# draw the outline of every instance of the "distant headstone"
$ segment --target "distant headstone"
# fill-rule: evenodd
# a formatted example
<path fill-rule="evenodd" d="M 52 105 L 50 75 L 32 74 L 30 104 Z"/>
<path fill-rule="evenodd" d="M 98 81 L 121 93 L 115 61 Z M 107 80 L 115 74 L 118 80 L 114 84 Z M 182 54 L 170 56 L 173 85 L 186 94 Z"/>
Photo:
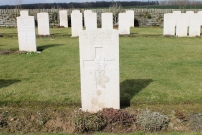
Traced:
<path fill-rule="evenodd" d="M 188 23 L 187 21 L 188 28 L 190 25 L 190 19 L 191 17 L 194 13 L 194 11 L 186 11 L 186 14 L 188 18 Z"/>
<path fill-rule="evenodd" d="M 127 13 L 119 13 L 119 24 L 118 28 L 119 30 L 119 34 L 130 34 L 130 23 L 129 18 Z"/>
<path fill-rule="evenodd" d="M 198 11 L 198 14 L 202 14 L 202 11 Z"/>
<path fill-rule="evenodd" d="M 97 29 L 97 13 L 89 13 L 87 14 L 86 15 L 86 22 L 85 27 L 86 25 L 86 30 L 93 30 Z"/>
<path fill-rule="evenodd" d="M 82 13 L 75 11 L 74 10 L 71 14 L 71 25 L 72 37 L 76 37 L 79 36 L 79 32 L 83 30 L 82 21 Z"/>
<path fill-rule="evenodd" d="M 201 30 L 200 25 L 200 19 L 198 15 L 199 14 L 195 14 L 191 16 L 190 19 L 189 34 L 190 37 L 200 36 L 200 28 Z"/>
<path fill-rule="evenodd" d="M 28 16 L 29 16 L 28 10 L 22 10 L 21 9 L 20 14 L 21 17 Z"/>
<path fill-rule="evenodd" d="M 84 25 L 86 28 L 86 17 L 88 13 L 92 13 L 92 10 L 85 10 L 84 13 Z"/>
<path fill-rule="evenodd" d="M 72 13 L 80 13 L 80 10 L 72 10 Z"/>
<path fill-rule="evenodd" d="M 22 16 L 24 17 L 17 17 L 17 26 L 18 34 L 19 50 L 22 51 L 37 51 L 36 45 L 36 41 L 35 28 L 34 16 L 26 16 L 28 17 Z"/>
<path fill-rule="evenodd" d="M 113 14 L 111 13 L 103 13 L 101 14 L 102 18 L 102 29 L 111 29 L 112 31 L 113 27 Z"/>
<path fill-rule="evenodd" d="M 120 93 L 119 70 L 119 34 L 117 30 L 108 30 L 98 29 L 96 30 L 86 30 L 81 32 L 79 37 L 80 53 L 80 63 L 81 85 L 81 92 L 82 110 L 90 112 L 96 112 L 105 108 L 109 108 L 120 109 Z"/>
<path fill-rule="evenodd" d="M 181 11 L 173 11 L 174 14 L 181 14 Z"/>
<path fill-rule="evenodd" d="M 177 20 L 181 13 L 181 11 L 173 11 L 173 13 L 175 21 L 175 27 L 177 24 Z"/>
<path fill-rule="evenodd" d="M 198 16 L 200 20 L 200 24 L 202 27 L 202 11 L 198 11 Z"/>
<path fill-rule="evenodd" d="M 187 30 L 188 26 L 187 25 L 187 21 L 188 19 L 186 14 L 185 13 L 181 13 L 181 14 L 177 20 L 176 32 L 176 36 L 180 37 L 184 37 L 187 36 Z"/>
<path fill-rule="evenodd" d="M 172 13 L 166 13 L 168 14 L 164 14 L 164 35 L 175 35 L 175 23 L 176 23 L 174 14 Z"/>
<path fill-rule="evenodd" d="M 38 27 L 38 34 L 41 35 L 50 35 L 49 20 L 49 14 L 47 13 L 37 13 Z"/>
<path fill-rule="evenodd" d="M 63 26 L 67 28 L 68 26 L 68 17 L 67 10 L 60 10 L 59 13 L 60 22 L 60 26 Z"/>
<path fill-rule="evenodd" d="M 132 10 L 127 10 L 126 13 L 128 14 L 130 22 L 130 26 L 133 27 L 134 27 L 134 11 Z"/>

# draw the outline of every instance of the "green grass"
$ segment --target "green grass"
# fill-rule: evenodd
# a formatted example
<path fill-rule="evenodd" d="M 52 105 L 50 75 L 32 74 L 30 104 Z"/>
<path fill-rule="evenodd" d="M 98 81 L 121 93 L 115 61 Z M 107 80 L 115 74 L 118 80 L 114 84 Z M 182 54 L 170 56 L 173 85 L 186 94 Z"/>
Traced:
<path fill-rule="evenodd" d="M 139 104 L 155 104 L 159 103 L 166 104 L 193 103 L 202 103 L 202 52 L 202 42 L 201 38 L 191 38 L 187 37 L 183 38 L 171 37 L 166 37 L 162 36 L 163 30 L 162 28 L 131 28 L 131 36 L 120 36 L 120 75 L 121 103 L 122 105 L 131 106 Z M 79 45 L 78 38 L 71 38 L 71 28 L 65 29 L 52 28 L 50 33 L 54 35 L 50 37 L 37 37 L 37 42 L 38 50 L 43 50 L 41 54 L 22 54 L 0 55 L 0 105 L 13 104 L 24 104 L 28 105 L 37 103 L 48 104 L 52 104 L 73 105 L 80 106 L 81 101 L 80 90 L 79 51 Z M 0 31 L 5 37 L 0 37 L 0 50 L 18 50 L 17 32 L 16 28 L 1 28 Z"/>

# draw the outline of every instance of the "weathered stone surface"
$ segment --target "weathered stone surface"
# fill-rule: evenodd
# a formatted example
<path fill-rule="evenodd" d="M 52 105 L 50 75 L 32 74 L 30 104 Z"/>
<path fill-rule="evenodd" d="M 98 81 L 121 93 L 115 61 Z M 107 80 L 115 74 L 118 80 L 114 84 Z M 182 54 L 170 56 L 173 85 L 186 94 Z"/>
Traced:
<path fill-rule="evenodd" d="M 162 27 L 163 26 L 163 22 L 164 14 L 167 13 L 171 13 L 174 11 L 176 11 L 176 9 L 144 9 L 134 8 L 135 17 L 135 21 L 134 22 L 135 26 L 144 27 L 154 26 L 158 26 Z M 16 10 L 14 9 L 0 9 L 0 26 L 15 26 L 17 25 L 16 21 L 14 17 L 11 17 L 12 14 L 16 12 Z M 53 14 L 58 13 L 60 9 L 27 9 L 31 15 L 36 15 L 36 13 L 44 12 L 48 12 L 49 13 L 50 21 L 51 22 L 50 25 L 60 25 L 59 22 L 59 16 L 57 21 L 53 19 Z M 100 18 L 101 18 L 101 13 L 104 13 L 109 12 L 109 9 L 93 9 L 92 8 L 93 12 L 97 13 L 97 17 Z M 197 13 L 197 12 L 202 10 L 202 9 L 177 9 L 179 10 L 183 13 L 187 11 L 193 10 L 194 11 Z M 67 9 L 68 13 L 72 12 L 71 11 L 71 9 Z M 81 9 L 81 12 L 85 11 L 83 10 L 85 9 Z M 123 11 L 126 11 L 128 9 L 123 9 Z M 2 15 L 2 19 L 1 17 Z M 35 17 L 36 19 L 36 16 Z"/>
<path fill-rule="evenodd" d="M 108 30 L 98 29 L 96 30 L 86 30 L 81 32 L 79 37 L 80 53 L 80 63 L 81 85 L 81 93 L 82 109 L 83 111 L 96 112 L 104 108 L 109 108 L 120 109 L 120 98 L 119 66 L 119 35 L 117 30 Z"/>

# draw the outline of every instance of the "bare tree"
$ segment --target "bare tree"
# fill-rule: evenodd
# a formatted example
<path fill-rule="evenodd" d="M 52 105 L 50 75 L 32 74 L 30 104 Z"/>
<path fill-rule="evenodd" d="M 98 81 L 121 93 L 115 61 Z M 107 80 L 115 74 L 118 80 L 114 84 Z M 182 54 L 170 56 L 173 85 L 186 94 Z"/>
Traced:
<path fill-rule="evenodd" d="M 113 3 L 111 6 L 110 4 L 109 11 L 113 13 L 113 24 L 116 24 L 118 21 L 118 15 L 121 11 L 122 13 L 122 8 L 121 4 L 117 3 Z"/>
<path fill-rule="evenodd" d="M 15 0 L 15 5 L 17 10 L 18 8 L 18 10 L 22 8 L 21 7 L 23 0 Z"/>
<path fill-rule="evenodd" d="M 9 18 L 15 20 L 14 22 L 13 20 L 14 25 L 17 19 L 17 16 L 19 16 L 19 11 L 21 8 L 21 7 L 23 0 L 9 0 L 9 3 L 12 10 L 13 7 L 14 11 L 15 12 L 10 12 Z"/>

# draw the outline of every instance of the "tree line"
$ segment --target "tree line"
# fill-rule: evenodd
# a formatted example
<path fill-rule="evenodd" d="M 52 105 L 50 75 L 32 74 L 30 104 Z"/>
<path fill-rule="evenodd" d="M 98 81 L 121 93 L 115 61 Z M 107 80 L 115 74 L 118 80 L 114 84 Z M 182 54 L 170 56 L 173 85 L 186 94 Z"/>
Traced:
<path fill-rule="evenodd" d="M 22 8 L 23 9 L 44 9 L 61 8 L 109 8 L 110 5 L 114 3 L 114 2 L 100 1 L 96 1 L 98 2 L 88 2 L 78 3 L 74 2 L 68 3 L 44 3 L 30 4 L 26 4 L 18 3 L 15 5 L 4 5 L 0 6 L 0 9 L 12 9 L 18 7 Z M 147 1 L 123 1 L 125 2 L 120 1 L 116 1 L 116 3 L 120 4 L 123 6 L 121 7 L 134 6 L 142 6 L 155 5 L 159 5 L 159 2 L 155 0 L 149 0 Z"/>

